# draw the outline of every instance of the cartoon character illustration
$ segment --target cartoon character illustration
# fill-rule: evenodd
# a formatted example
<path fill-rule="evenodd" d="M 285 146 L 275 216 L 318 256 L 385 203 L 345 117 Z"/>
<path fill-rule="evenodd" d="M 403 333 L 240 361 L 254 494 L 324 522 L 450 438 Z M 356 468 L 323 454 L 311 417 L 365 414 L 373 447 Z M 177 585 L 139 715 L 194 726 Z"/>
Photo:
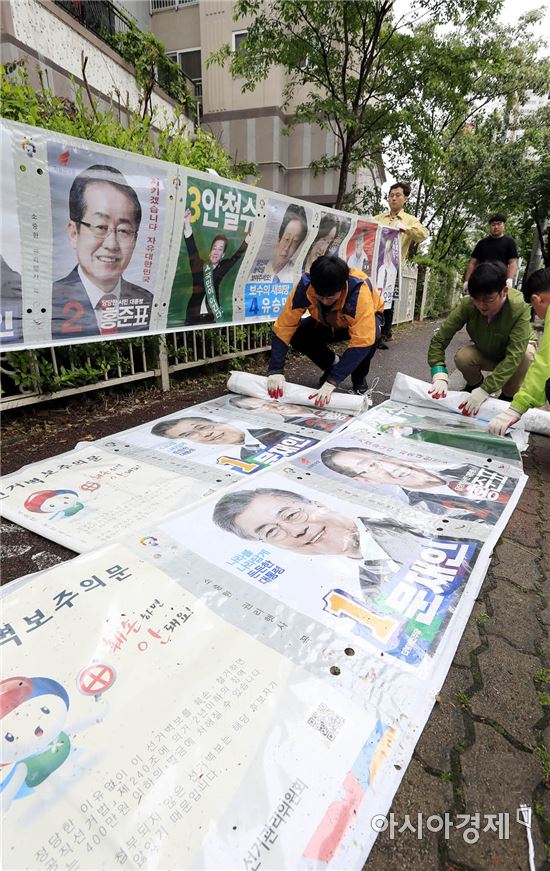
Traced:
<path fill-rule="evenodd" d="M 32 140 L 33 139 L 24 139 L 21 143 L 21 147 L 24 152 L 30 157 L 34 157 L 36 153 L 36 147 Z"/>
<path fill-rule="evenodd" d="M 63 686 L 53 679 L 42 677 L 12 677 L 0 681 L 0 719 L 1 723 L 0 754 L 0 796 L 3 812 L 7 812 L 13 800 L 31 795 L 36 788 L 64 763 L 70 752 L 70 739 L 63 731 L 69 707 L 69 697 Z"/>
<path fill-rule="evenodd" d="M 28 510 L 35 513 L 51 513 L 49 520 L 71 517 L 84 508 L 84 506 L 79 500 L 79 495 L 76 491 L 64 489 L 59 489 L 55 490 L 49 490 L 37 491 L 27 498 L 23 506 Z"/>

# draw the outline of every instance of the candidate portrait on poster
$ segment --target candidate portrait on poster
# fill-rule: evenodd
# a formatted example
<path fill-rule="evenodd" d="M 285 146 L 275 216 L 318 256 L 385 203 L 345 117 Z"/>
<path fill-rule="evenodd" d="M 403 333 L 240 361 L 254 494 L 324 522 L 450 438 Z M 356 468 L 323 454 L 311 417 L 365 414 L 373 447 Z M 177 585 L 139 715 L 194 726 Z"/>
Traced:
<path fill-rule="evenodd" d="M 346 246 L 345 257 L 347 264 L 350 269 L 355 269 L 364 273 L 369 277 L 373 276 L 374 268 L 374 251 L 378 226 L 375 222 L 370 222 L 358 220 L 354 233 Z"/>
<path fill-rule="evenodd" d="M 391 512 L 371 509 L 366 496 L 364 504 L 349 503 L 273 472 L 267 472 L 249 484 L 175 519 L 160 523 L 163 530 L 181 544 L 296 609 L 340 631 L 347 631 L 411 664 L 419 664 L 427 653 L 434 651 L 475 562 L 479 548 L 479 542 L 431 532 L 434 523 L 418 511 L 415 524 L 402 522 Z M 215 555 L 206 542 L 217 541 Z"/>
<path fill-rule="evenodd" d="M 400 251 L 399 232 L 386 227 L 381 227 L 381 231 L 378 250 L 378 258 L 376 284 L 378 291 L 384 302 L 384 309 L 390 309 L 394 301 L 399 295 L 399 286 L 398 277 L 399 271 Z"/>
<path fill-rule="evenodd" d="M 168 325 L 202 325 L 229 322 L 233 320 L 233 298 L 235 282 L 250 241 L 250 236 L 256 214 L 256 193 L 222 183 L 190 176 L 188 180 L 183 221 L 183 235 L 172 290 L 168 319 Z"/>
<path fill-rule="evenodd" d="M 165 178 L 156 168 L 145 163 L 138 165 L 127 160 L 78 148 L 64 149 L 60 143 L 48 143 L 48 153 L 52 208 L 53 240 L 52 337 L 56 339 L 73 339 L 148 331 L 152 309 L 164 221 Z"/>
<path fill-rule="evenodd" d="M 247 317 L 276 317 L 283 307 L 295 283 L 299 280 L 303 258 L 301 250 L 307 235 L 311 220 L 312 210 L 299 203 L 288 203 L 279 199 L 273 198 L 267 201 L 267 223 L 257 256 L 245 286 L 245 312 Z"/>

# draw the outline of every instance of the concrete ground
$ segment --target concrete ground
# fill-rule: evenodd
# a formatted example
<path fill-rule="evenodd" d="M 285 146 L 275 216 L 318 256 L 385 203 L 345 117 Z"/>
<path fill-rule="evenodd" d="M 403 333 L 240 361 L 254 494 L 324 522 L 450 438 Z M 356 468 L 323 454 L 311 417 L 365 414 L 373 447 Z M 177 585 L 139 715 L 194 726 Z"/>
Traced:
<path fill-rule="evenodd" d="M 391 807 L 397 828 L 404 826 L 406 814 L 416 830 L 418 813 L 427 818 L 448 814 L 453 826 L 440 832 L 395 831 L 391 838 L 389 829 L 379 835 L 366 866 L 368 871 L 450 869 L 529 869 L 526 832 L 516 821 L 516 810 L 523 802 L 532 808 L 536 868 L 545 868 L 545 843 L 550 844 L 550 562 L 548 543 L 550 532 L 550 439 L 533 435 L 523 466 L 530 478 L 518 506 L 494 552 L 490 568 L 438 700 Z M 187 376 L 169 395 L 142 389 L 132 394 L 79 397 L 62 404 L 48 404 L 33 413 L 4 415 L 3 470 L 5 474 L 25 464 L 71 449 L 78 440 L 97 438 L 222 394 L 226 376 L 211 373 Z M 387 398 L 397 371 L 427 380 L 426 349 L 436 324 L 429 322 L 399 327 L 387 351 L 378 351 L 372 363 L 370 379 L 375 405 Z M 3 528 L 3 582 L 74 556 L 71 552 L 4 521 Z M 287 378 L 315 387 L 319 373 L 309 362 L 294 356 L 287 367 Z M 486 831 L 488 814 L 509 814 L 509 837 L 499 837 L 498 831 Z M 454 341 L 447 360 L 463 341 L 462 337 Z M 262 360 L 246 364 L 262 371 Z M 471 818 L 480 814 L 479 830 Z"/>

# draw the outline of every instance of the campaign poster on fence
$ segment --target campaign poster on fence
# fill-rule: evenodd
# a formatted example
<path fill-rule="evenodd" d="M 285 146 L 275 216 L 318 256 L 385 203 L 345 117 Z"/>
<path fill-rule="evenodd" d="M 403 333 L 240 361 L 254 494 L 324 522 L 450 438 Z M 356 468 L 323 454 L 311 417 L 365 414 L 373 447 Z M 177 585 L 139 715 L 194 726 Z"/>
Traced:
<path fill-rule="evenodd" d="M 206 404 L 213 412 L 220 412 L 232 418 L 239 416 L 248 421 L 253 421 L 253 425 L 278 424 L 283 424 L 307 430 L 312 430 L 319 434 L 319 438 L 337 432 L 355 420 L 354 416 L 344 412 L 305 406 L 282 400 L 275 400 L 238 394 L 231 394 L 211 401 Z"/>
<path fill-rule="evenodd" d="M 312 263 L 320 256 L 338 256 L 341 244 L 349 232 L 351 225 L 351 217 L 338 212 L 321 210 L 320 215 L 319 227 L 315 238 L 309 247 L 302 265 L 302 271 L 309 274 Z"/>
<path fill-rule="evenodd" d="M 171 327 L 229 322 L 233 320 L 233 301 L 234 285 L 250 240 L 250 235 L 256 214 L 256 193 L 210 179 L 206 180 L 188 174 L 183 220 L 183 232 L 180 252 L 172 288 L 167 325 Z"/>
<path fill-rule="evenodd" d="M 140 867 L 238 868 L 261 867 L 268 869 L 299 867 L 303 856 L 326 861 L 338 847 L 354 817 L 339 798 L 352 787 L 354 813 L 365 795 L 375 764 L 388 759 L 388 743 L 399 738 L 395 727 L 386 728 L 379 720 L 377 707 L 360 700 L 367 694 L 341 692 L 331 676 L 318 678 L 222 619 L 155 566 L 143 562 L 121 545 L 114 545 L 37 575 L 4 597 L 1 763 L 2 767 L 3 853 L 5 867 L 99 868 Z M 341 814 L 328 813 L 341 804 Z"/>
<path fill-rule="evenodd" d="M 256 259 L 245 285 L 245 318 L 276 318 L 283 307 L 293 287 L 300 277 L 303 258 L 302 248 L 311 224 L 312 209 L 301 203 L 290 203 L 274 197 L 266 200 L 267 219 L 266 226 Z"/>
<path fill-rule="evenodd" d="M 383 300 L 385 310 L 390 309 L 393 303 L 399 296 L 399 281 L 400 247 L 399 231 L 394 230 L 382 225 L 380 231 L 377 258 L 376 284 L 378 291 Z"/>
<path fill-rule="evenodd" d="M 22 299 L 20 233 L 17 205 L 16 184 L 16 169 L 13 162 L 11 135 L 4 125 L 0 126 L 1 141 L 2 169 L 0 176 L 0 201 L 2 205 L 0 256 L 0 345 L 7 346 L 23 340 L 22 321 Z"/>
<path fill-rule="evenodd" d="M 446 409 L 439 412 L 435 409 L 417 407 L 389 400 L 370 410 L 362 419 L 362 425 L 375 431 L 389 435 L 397 439 L 406 439 L 503 459 L 514 462 L 519 458 L 518 450 L 514 441 L 493 435 L 488 432 L 486 423 L 458 414 L 452 414 Z"/>
<path fill-rule="evenodd" d="M 160 523 L 160 529 L 179 543 L 300 612 L 338 631 L 349 632 L 356 640 L 417 667 L 428 654 L 433 654 L 474 566 L 481 544 L 457 539 L 443 533 L 436 535 L 402 522 L 391 512 L 384 516 L 370 508 L 368 495 L 363 505 L 347 502 L 271 471 L 233 491 Z M 212 552 L 211 541 L 216 540 L 216 551 Z"/>
<path fill-rule="evenodd" d="M 162 281 L 159 261 L 165 224 L 166 196 L 166 172 L 157 164 L 144 158 L 131 160 L 124 152 L 108 153 L 75 145 L 72 139 L 65 142 L 50 141 L 47 148 L 53 234 L 52 338 L 71 340 L 132 334 L 148 331 L 158 281 Z"/>
<path fill-rule="evenodd" d="M 374 280 L 374 276 L 376 236 L 379 227 L 378 223 L 372 221 L 358 220 L 352 237 L 347 244 L 346 248 L 345 257 L 347 264 L 350 269 L 355 269 L 361 271 Z"/>
<path fill-rule="evenodd" d="M 454 451 L 447 460 L 434 458 L 421 443 L 416 451 L 412 443 L 410 451 L 400 443 L 398 452 L 392 445 L 391 440 L 373 443 L 367 430 L 356 429 L 351 433 L 340 434 L 337 442 L 315 448 L 294 465 L 301 471 L 305 469 L 329 482 L 350 487 L 358 493 L 384 495 L 394 503 L 396 515 L 406 505 L 445 519 L 494 526 L 502 515 L 518 483 L 518 472 L 511 467 L 496 463 L 486 464 L 463 460 Z"/>
<path fill-rule="evenodd" d="M 77 552 L 86 552 L 102 545 L 105 541 L 118 538 L 151 522 L 153 517 L 159 520 L 168 513 L 182 507 L 196 499 L 196 485 L 193 479 L 106 451 L 95 444 L 27 466 L 18 472 L 0 479 L 0 515 Z"/>
<path fill-rule="evenodd" d="M 235 472 L 244 476 L 252 474 L 282 459 L 288 459 L 317 444 L 318 439 L 289 430 L 283 430 L 277 424 L 265 426 L 239 416 L 230 420 L 213 415 L 204 405 L 117 434 L 115 439 L 105 439 L 102 443 L 108 448 L 115 447 L 131 452 L 133 448 L 137 448 L 145 459 L 146 451 L 161 456 L 182 458 L 190 462 L 229 472 Z"/>

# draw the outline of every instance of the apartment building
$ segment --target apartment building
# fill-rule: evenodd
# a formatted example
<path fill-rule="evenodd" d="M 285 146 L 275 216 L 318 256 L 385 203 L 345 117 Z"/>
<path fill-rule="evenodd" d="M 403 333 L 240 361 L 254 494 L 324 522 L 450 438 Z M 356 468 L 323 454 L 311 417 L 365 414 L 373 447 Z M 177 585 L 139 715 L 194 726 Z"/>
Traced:
<path fill-rule="evenodd" d="M 150 30 L 161 39 L 170 55 L 194 82 L 199 96 L 202 126 L 216 135 L 235 159 L 254 162 L 258 165 L 260 186 L 292 197 L 332 206 L 336 197 L 338 177 L 334 170 L 314 177 L 309 169 L 310 162 L 326 154 L 338 154 L 338 145 L 333 133 L 312 124 L 299 124 L 287 136 L 283 134 L 293 106 L 285 110 L 281 108 L 285 77 L 282 69 L 274 68 L 267 79 L 252 92 L 242 93 L 242 80 L 232 78 L 227 68 L 206 65 L 208 56 L 226 42 L 235 50 L 246 36 L 248 20 L 233 21 L 233 4 L 228 0 L 150 0 Z M 376 180 L 379 186 L 384 179 L 383 165 L 374 165 L 361 168 L 357 182 L 371 188 Z M 144 0 L 125 0 L 124 4 L 140 21 L 145 12 Z"/>
<path fill-rule="evenodd" d="M 48 87 L 60 98 L 73 99 L 75 87 L 86 84 L 93 99 L 103 108 L 111 103 L 119 109 L 122 124 L 129 113 L 140 111 L 140 90 L 136 82 L 134 69 L 107 41 L 108 35 L 128 28 L 127 12 L 132 13 L 131 4 L 117 4 L 92 0 L 0 0 L 1 62 L 9 66 L 24 62 L 32 85 L 37 88 Z M 160 127 L 165 117 L 169 120 L 180 119 L 183 136 L 194 130 L 193 119 L 180 116 L 176 102 L 162 87 L 155 85 L 151 100 Z M 148 30 L 150 16 L 149 1 L 134 4 L 142 20 L 134 22 L 143 29 Z"/>

